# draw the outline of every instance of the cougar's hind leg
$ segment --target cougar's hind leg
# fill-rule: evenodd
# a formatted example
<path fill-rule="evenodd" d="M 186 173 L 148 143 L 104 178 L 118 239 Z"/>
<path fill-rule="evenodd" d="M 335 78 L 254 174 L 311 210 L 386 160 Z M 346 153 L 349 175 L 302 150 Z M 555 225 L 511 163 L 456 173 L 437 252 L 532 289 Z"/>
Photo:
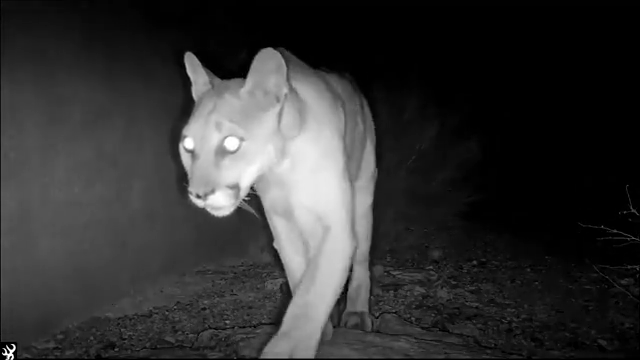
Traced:
<path fill-rule="evenodd" d="M 357 240 L 357 246 L 352 266 L 351 276 L 347 292 L 347 301 L 345 311 L 342 317 L 341 326 L 366 331 L 372 331 L 373 327 L 373 323 L 369 307 L 371 285 L 370 280 L 369 260 L 372 230 L 373 215 L 372 211 L 373 195 L 373 187 L 374 181 L 359 184 L 355 183 L 355 201 L 354 205 L 355 229 Z"/>

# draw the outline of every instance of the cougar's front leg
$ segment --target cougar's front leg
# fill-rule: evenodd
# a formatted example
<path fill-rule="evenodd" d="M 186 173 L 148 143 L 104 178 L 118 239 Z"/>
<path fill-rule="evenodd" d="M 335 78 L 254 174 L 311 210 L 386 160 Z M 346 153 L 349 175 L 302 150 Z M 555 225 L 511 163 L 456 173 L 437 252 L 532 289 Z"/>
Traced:
<path fill-rule="evenodd" d="M 307 235 L 303 233 L 292 219 L 288 219 L 278 216 L 269 216 L 269 223 L 274 239 L 274 246 L 278 252 L 285 271 L 292 296 L 295 292 L 303 273 L 307 266 L 309 253 L 305 239 Z M 322 340 L 328 340 L 332 337 L 333 327 L 329 319 L 323 331 Z"/>
<path fill-rule="evenodd" d="M 309 261 L 283 319 L 280 329 L 263 350 L 262 358 L 280 357 L 307 358 L 315 357 L 324 327 L 327 323 L 332 309 L 341 293 L 349 272 L 356 242 L 351 216 L 352 202 L 347 181 L 342 184 L 326 184 L 328 189 L 332 189 L 331 193 L 323 194 L 323 200 L 324 204 L 330 203 L 326 210 L 322 208 L 316 215 L 323 228 L 322 237 L 313 248 Z"/>
<path fill-rule="evenodd" d="M 306 252 L 300 230 L 291 220 L 277 215 L 267 215 L 269 223 L 274 239 L 274 247 L 278 253 L 284 268 L 287 279 L 292 295 L 294 294 L 307 265 Z"/>

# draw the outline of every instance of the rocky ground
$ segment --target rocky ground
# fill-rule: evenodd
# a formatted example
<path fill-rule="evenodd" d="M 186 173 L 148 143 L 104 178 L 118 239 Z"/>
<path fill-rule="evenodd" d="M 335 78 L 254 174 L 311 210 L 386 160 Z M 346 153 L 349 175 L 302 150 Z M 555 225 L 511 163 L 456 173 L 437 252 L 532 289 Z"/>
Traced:
<path fill-rule="evenodd" d="M 590 266 L 576 266 L 548 257 L 527 261 L 494 247 L 500 240 L 487 235 L 466 247 L 461 257 L 445 246 L 398 249 L 376 264 L 372 311 L 377 320 L 373 334 L 337 328 L 332 340 L 321 345 L 318 357 L 372 358 L 503 357 L 515 358 L 638 357 L 638 303 L 622 289 L 615 286 Z M 284 275 L 274 261 L 254 261 L 202 267 L 164 282 L 141 294 L 127 298 L 103 311 L 101 315 L 72 326 L 21 350 L 20 357 L 43 358 L 66 357 L 99 358 L 254 358 L 276 328 L 275 323 L 284 306 L 282 290 Z M 638 294 L 638 277 L 625 280 L 631 295 Z"/>

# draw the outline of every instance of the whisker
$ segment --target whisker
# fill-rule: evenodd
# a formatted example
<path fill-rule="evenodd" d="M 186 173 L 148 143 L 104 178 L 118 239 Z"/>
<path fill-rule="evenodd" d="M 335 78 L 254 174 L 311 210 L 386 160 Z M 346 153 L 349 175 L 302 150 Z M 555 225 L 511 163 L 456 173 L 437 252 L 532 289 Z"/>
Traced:
<path fill-rule="evenodd" d="M 243 200 L 241 202 L 240 200 L 239 207 L 240 207 L 248 211 L 254 215 L 259 219 L 261 219 L 260 217 L 254 209 L 247 203 Z"/>

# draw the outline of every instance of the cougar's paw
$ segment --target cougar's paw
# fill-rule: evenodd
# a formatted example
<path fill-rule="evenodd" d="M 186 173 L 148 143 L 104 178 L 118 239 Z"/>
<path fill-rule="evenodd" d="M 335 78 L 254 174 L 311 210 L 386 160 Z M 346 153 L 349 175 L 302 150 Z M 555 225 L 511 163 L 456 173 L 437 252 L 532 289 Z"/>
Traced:
<path fill-rule="evenodd" d="M 361 311 L 350 311 L 344 313 L 342 317 L 341 326 L 345 328 L 351 329 L 355 329 L 363 331 L 370 332 L 373 330 L 373 319 L 371 315 L 367 312 Z"/>
<path fill-rule="evenodd" d="M 276 334 L 269 342 L 263 350 L 260 357 L 264 359 L 271 358 L 314 358 L 317 350 L 317 344 L 310 343 L 307 338 L 301 339 Z"/>
<path fill-rule="evenodd" d="M 262 351 L 260 358 L 266 359 L 273 358 L 288 358 L 292 357 L 294 343 L 293 339 L 285 338 L 277 333 L 268 343 Z"/>

